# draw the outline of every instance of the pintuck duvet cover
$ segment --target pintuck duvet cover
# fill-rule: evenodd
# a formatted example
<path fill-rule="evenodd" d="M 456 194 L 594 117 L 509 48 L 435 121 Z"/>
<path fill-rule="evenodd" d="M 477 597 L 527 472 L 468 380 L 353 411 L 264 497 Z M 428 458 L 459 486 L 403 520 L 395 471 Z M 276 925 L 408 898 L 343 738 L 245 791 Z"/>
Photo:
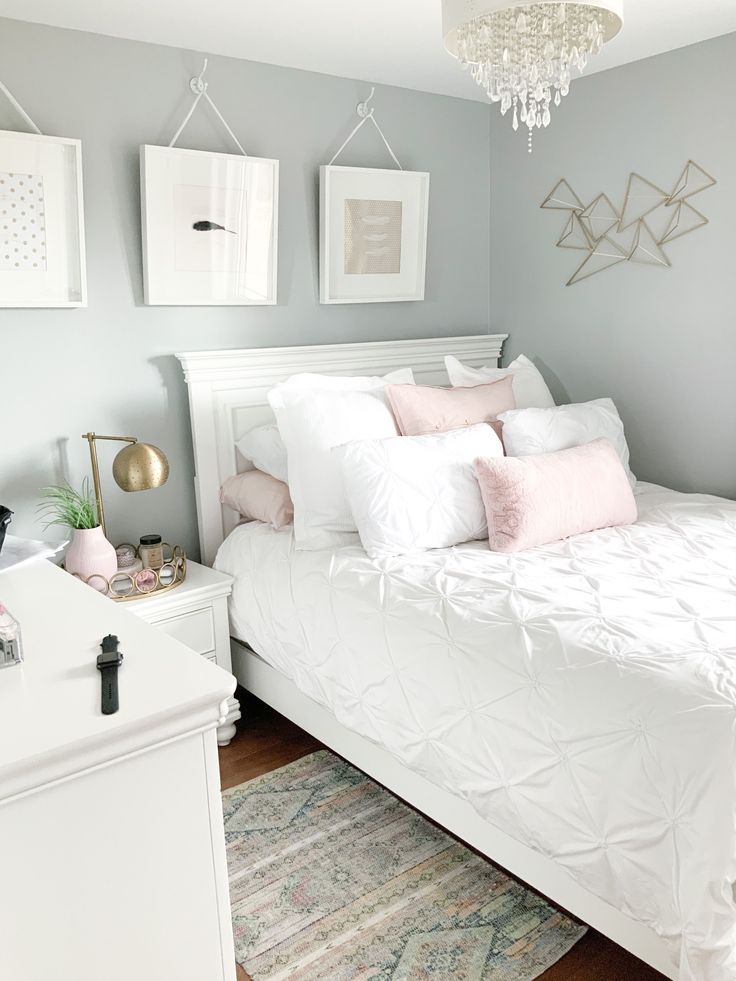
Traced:
<path fill-rule="evenodd" d="M 657 931 L 668 941 L 682 981 L 734 981 L 736 970 L 736 502 L 638 484 L 639 519 L 633 526 L 596 532 L 512 555 L 493 554 L 482 541 L 413 557 L 370 560 L 359 544 L 311 553 L 294 549 L 291 532 L 253 523 L 239 526 L 222 545 L 215 566 L 235 578 L 230 611 L 234 633 L 350 728 L 384 746 L 406 765 L 467 801 L 491 824 L 559 862 L 586 888 Z"/>

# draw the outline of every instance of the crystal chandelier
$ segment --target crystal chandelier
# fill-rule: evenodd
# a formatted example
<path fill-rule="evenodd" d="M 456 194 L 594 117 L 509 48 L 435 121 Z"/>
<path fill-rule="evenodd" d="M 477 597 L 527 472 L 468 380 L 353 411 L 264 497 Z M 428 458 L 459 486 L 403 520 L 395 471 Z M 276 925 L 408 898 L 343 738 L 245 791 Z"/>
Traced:
<path fill-rule="evenodd" d="M 509 5 L 507 0 L 442 0 L 444 40 L 447 48 L 485 91 L 492 102 L 499 103 L 502 115 L 512 112 L 512 125 L 515 132 L 521 126 L 527 126 L 529 149 L 531 153 L 534 129 L 549 126 L 553 102 L 556 107 L 568 93 L 574 73 L 582 74 L 590 56 L 598 53 L 603 45 L 618 34 L 623 24 L 623 0 L 591 0 L 540 2 L 525 0 Z"/>

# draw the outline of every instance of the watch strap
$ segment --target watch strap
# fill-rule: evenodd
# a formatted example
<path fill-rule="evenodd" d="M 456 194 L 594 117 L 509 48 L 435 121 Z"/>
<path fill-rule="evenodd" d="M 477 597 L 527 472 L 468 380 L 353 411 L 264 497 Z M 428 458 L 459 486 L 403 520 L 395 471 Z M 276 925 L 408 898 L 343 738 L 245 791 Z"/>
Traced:
<path fill-rule="evenodd" d="M 119 708 L 118 675 L 118 665 L 108 665 L 100 667 L 101 681 L 101 710 L 103 715 L 108 715 L 116 713 Z"/>

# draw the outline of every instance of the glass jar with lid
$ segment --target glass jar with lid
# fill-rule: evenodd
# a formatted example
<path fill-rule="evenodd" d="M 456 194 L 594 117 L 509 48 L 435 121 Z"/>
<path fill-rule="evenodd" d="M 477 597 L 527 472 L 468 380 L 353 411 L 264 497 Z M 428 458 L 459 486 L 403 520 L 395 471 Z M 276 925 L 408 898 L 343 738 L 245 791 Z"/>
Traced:
<path fill-rule="evenodd" d="M 161 568 L 164 562 L 162 539 L 160 535 L 153 534 L 141 536 L 138 550 L 140 559 L 142 563 L 143 569 L 152 569 L 157 570 Z"/>

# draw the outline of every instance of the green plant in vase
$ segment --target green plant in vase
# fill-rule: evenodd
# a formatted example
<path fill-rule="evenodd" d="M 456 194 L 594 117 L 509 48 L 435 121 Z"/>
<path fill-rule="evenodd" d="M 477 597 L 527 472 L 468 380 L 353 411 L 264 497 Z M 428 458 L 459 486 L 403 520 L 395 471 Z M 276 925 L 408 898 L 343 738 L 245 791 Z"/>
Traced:
<path fill-rule="evenodd" d="M 43 500 L 38 506 L 39 518 L 46 529 L 53 526 L 63 526 L 72 530 L 72 538 L 65 555 L 65 567 L 67 571 L 80 577 L 102 591 L 107 591 L 107 583 L 117 572 L 117 556 L 114 548 L 105 536 L 99 520 L 95 497 L 90 487 L 89 479 L 85 479 L 79 492 L 68 483 L 46 487 L 42 490 Z"/>
<path fill-rule="evenodd" d="M 76 490 L 67 483 L 43 488 L 42 495 L 46 500 L 38 505 L 39 518 L 44 524 L 44 529 L 54 526 L 64 526 L 74 530 L 89 530 L 99 526 L 96 504 L 90 485 L 89 478 L 84 478 L 81 492 Z"/>

